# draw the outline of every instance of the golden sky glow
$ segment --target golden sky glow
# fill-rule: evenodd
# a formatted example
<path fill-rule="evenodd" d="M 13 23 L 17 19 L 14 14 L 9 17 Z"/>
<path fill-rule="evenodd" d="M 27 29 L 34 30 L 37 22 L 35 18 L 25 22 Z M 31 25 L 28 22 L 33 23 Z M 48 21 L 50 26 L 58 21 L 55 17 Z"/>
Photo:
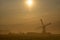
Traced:
<path fill-rule="evenodd" d="M 1 4 L 0 2 L 0 30 L 10 30 L 14 32 L 19 32 L 17 31 L 22 32 L 28 32 L 32 31 L 30 32 L 34 31 L 37 32 L 35 31 L 40 32 L 41 32 L 41 28 L 40 30 L 36 30 L 34 29 L 41 26 L 40 21 L 41 17 L 43 20 L 44 24 L 46 24 L 50 22 L 52 23 L 50 27 L 50 25 L 48 26 L 47 26 L 46 30 L 47 28 L 47 32 L 56 33 L 60 33 L 60 1 L 59 3 L 60 0 L 54 0 L 56 1 L 52 0 L 0 0 Z M 8 25 L 9 26 L 4 26 L 4 25 Z M 10 24 L 12 25 L 14 26 L 10 26 Z M 57 3 L 57 4 L 56 5 L 56 3 Z M 1 25 L 2 25 L 2 26 L 1 27 Z"/>

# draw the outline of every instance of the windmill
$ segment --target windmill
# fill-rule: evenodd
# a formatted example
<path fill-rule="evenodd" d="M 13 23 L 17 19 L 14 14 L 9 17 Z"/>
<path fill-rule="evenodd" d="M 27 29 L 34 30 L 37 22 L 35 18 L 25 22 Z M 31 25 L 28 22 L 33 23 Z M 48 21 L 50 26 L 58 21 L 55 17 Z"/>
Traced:
<path fill-rule="evenodd" d="M 43 20 L 41 19 L 40 18 L 41 23 L 42 27 L 41 25 L 42 29 L 42 33 L 45 34 L 46 32 L 46 27 L 52 23 L 50 23 L 44 24 Z M 39 26 L 39 28 L 40 28 L 40 27 Z"/>

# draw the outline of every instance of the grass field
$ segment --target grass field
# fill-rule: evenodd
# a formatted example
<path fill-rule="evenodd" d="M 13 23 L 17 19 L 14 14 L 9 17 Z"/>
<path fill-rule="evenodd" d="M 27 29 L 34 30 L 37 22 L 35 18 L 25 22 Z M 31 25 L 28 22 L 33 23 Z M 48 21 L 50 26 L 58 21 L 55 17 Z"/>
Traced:
<path fill-rule="evenodd" d="M 60 40 L 60 35 L 50 35 L 46 36 L 34 35 L 19 35 L 15 34 L 17 35 L 0 35 L 0 40 Z"/>

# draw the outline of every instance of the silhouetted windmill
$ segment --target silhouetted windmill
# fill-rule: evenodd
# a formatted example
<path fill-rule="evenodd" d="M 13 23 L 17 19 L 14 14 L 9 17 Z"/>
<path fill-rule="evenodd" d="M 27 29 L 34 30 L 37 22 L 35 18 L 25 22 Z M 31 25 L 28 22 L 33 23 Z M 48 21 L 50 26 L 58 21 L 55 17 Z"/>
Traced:
<path fill-rule="evenodd" d="M 40 19 L 41 21 L 42 26 L 43 30 L 42 33 L 46 33 L 46 27 L 52 23 L 44 24 L 42 19 Z"/>
<path fill-rule="evenodd" d="M 44 24 L 42 19 L 40 19 L 41 23 L 42 26 L 41 26 L 38 28 L 42 27 L 42 32 L 44 35 L 46 32 L 46 27 L 52 23 Z"/>

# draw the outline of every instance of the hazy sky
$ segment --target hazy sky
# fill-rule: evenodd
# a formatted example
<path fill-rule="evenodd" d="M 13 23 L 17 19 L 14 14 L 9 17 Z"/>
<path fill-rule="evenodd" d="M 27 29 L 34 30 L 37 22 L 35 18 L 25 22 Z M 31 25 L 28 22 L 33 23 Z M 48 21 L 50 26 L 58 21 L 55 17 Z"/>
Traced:
<path fill-rule="evenodd" d="M 27 6 L 26 5 L 24 0 L 0 0 L 0 29 L 3 30 L 3 29 L 6 30 L 12 30 L 14 32 L 41 32 L 42 28 L 39 29 L 41 30 L 35 30 L 37 27 L 41 26 L 40 19 L 42 18 L 44 22 L 44 24 L 46 24 L 50 22 L 53 23 L 51 25 L 47 26 L 47 31 L 49 32 L 56 33 L 60 33 L 60 0 L 33 0 L 33 4 L 32 8 L 30 8 Z M 5 26 L 5 25 L 9 25 L 10 26 Z M 30 10 L 29 11 L 29 9 L 30 9 Z M 11 25 L 12 25 L 12 26 L 11 27 Z"/>

